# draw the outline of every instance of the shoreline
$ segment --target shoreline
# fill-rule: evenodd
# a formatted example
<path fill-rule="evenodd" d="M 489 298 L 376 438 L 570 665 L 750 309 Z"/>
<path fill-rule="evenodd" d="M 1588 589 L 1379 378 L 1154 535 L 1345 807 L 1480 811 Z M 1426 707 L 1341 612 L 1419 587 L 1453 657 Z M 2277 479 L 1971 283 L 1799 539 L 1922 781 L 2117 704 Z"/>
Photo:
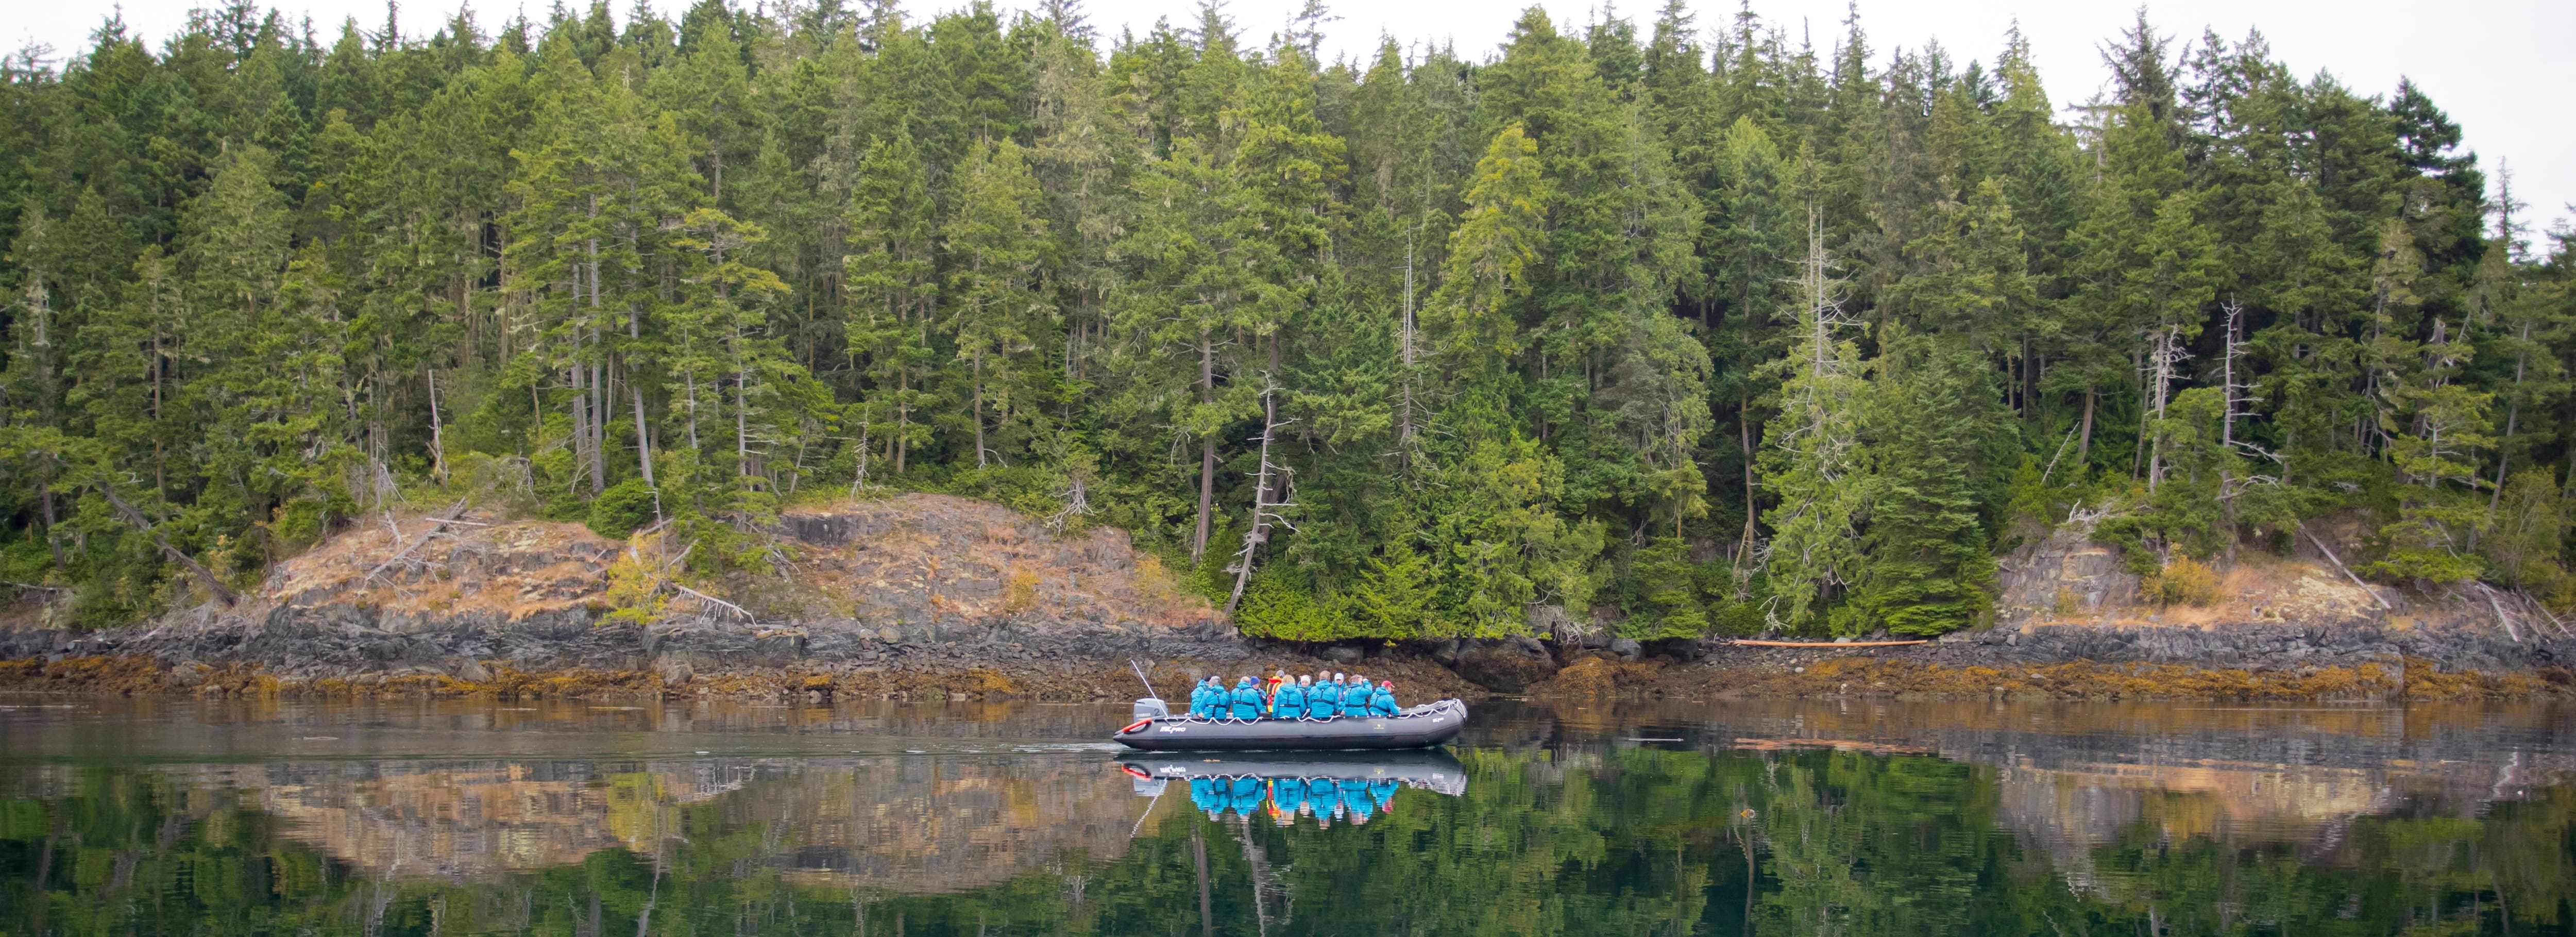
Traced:
<path fill-rule="evenodd" d="M 1674 655 L 1621 655 L 1599 650 L 1547 648 L 1564 662 L 1522 685 L 1496 687 L 1467 678 L 1476 668 L 1437 647 L 1388 649 L 1373 657 L 1344 661 L 1292 651 L 1244 649 L 1243 655 L 1150 658 L 1148 672 L 1166 699 L 1199 676 L 1342 670 L 1394 681 L 1407 702 L 1438 698 L 1657 699 L 1680 702 L 1820 698 L 1903 700 L 2397 702 L 2576 698 L 2576 669 L 2553 663 L 2499 670 L 2457 669 L 2411 655 L 2287 666 L 2078 659 L 1937 660 L 1891 648 L 1851 650 L 1707 647 L 1696 660 Z M 353 672 L 302 672 L 265 660 L 174 660 L 153 653 L 58 653 L 0 659 L 0 694 L 241 697 L 289 699 L 484 698 L 500 700 L 751 700 L 826 703 L 842 700 L 1122 702 L 1143 694 L 1123 657 L 1027 657 L 935 647 L 866 661 L 820 658 L 726 662 L 656 657 L 611 662 L 550 664 L 467 657 Z"/>

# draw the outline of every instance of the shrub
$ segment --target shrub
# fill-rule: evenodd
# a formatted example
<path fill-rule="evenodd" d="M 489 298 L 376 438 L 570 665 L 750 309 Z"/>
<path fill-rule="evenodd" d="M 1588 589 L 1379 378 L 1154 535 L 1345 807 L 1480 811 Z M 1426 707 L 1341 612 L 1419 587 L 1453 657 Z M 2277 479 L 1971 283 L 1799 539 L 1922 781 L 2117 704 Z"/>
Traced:
<path fill-rule="evenodd" d="M 623 538 L 654 520 L 658 513 L 657 494 L 640 479 L 630 478 L 611 486 L 596 497 L 589 506 L 587 524 L 594 532 L 606 537 Z"/>
<path fill-rule="evenodd" d="M 2172 561 L 2164 565 L 2158 573 L 2142 581 L 2142 591 L 2163 605 L 2183 604 L 2199 607 L 2215 604 L 2220 598 L 2218 576 L 2214 568 L 2177 551 Z"/>

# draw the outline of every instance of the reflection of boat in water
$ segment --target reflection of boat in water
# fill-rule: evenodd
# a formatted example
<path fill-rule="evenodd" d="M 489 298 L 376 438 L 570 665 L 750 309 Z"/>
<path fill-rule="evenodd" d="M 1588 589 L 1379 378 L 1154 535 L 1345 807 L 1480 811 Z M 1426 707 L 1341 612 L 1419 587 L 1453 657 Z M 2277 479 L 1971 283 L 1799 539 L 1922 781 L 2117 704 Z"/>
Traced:
<path fill-rule="evenodd" d="M 1359 824 L 1391 808 L 1396 792 L 1407 786 L 1449 796 L 1463 796 L 1466 780 L 1462 766 L 1443 749 L 1394 752 L 1322 752 L 1299 755 L 1278 754 L 1245 758 L 1200 759 L 1136 754 L 1121 755 L 1117 763 L 1133 780 L 1138 796 L 1162 796 L 1174 781 L 1186 782 L 1194 807 L 1213 816 L 1230 812 L 1246 818 L 1266 816 L 1279 825 L 1291 825 L 1299 815 L 1315 817 L 1321 826 L 1340 821 Z"/>
<path fill-rule="evenodd" d="M 1368 782 L 1389 781 L 1450 796 L 1463 796 L 1466 780 L 1462 765 L 1444 749 L 1378 752 L 1351 752 L 1275 753 L 1207 759 L 1128 753 L 1117 758 L 1122 769 L 1138 780 L 1138 794 L 1151 795 L 1154 791 L 1145 787 L 1148 782 L 1245 777 L 1264 779 L 1324 779 Z"/>
<path fill-rule="evenodd" d="M 1412 707 L 1392 716 L 1347 716 L 1330 720 L 1294 719 L 1233 720 L 1169 715 L 1160 699 L 1138 700 L 1133 722 L 1112 736 L 1114 740 L 1133 748 L 1158 751 L 1353 750 L 1417 749 L 1440 745 L 1456 737 L 1466 721 L 1467 707 L 1455 698 Z"/>

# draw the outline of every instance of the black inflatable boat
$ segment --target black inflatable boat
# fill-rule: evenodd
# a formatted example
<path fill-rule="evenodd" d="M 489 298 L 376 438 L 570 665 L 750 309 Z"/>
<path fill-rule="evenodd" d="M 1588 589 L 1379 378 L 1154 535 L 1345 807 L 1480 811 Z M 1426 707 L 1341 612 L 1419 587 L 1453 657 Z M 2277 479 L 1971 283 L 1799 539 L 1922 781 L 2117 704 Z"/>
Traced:
<path fill-rule="evenodd" d="M 1137 700 L 1134 721 L 1113 735 L 1113 740 L 1133 748 L 1154 751 L 1403 749 L 1436 746 L 1453 739 L 1464 726 L 1468 708 L 1455 698 L 1412 707 L 1392 716 L 1349 716 L 1327 720 L 1297 718 L 1248 720 L 1218 719 L 1167 715 L 1160 699 Z"/>

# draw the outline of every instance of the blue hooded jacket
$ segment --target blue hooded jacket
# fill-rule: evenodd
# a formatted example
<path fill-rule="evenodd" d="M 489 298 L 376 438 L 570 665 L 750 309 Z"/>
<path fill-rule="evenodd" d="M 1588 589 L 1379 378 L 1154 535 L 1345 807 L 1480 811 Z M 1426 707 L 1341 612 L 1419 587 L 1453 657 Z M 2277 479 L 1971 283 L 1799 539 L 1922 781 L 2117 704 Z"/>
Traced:
<path fill-rule="evenodd" d="M 1241 678 L 1231 693 L 1230 717 L 1240 720 L 1254 720 L 1260 718 L 1263 699 L 1263 694 L 1249 677 Z"/>
<path fill-rule="evenodd" d="M 1204 716 L 1208 701 L 1208 686 L 1203 680 L 1192 685 L 1189 697 L 1187 713 L 1192 716 Z"/>
<path fill-rule="evenodd" d="M 1394 716 L 1400 711 L 1392 694 L 1385 684 L 1381 682 L 1372 691 L 1368 700 L 1368 712 L 1375 716 Z"/>
<path fill-rule="evenodd" d="M 1294 683 L 1283 683 L 1274 695 L 1272 713 L 1275 718 L 1297 718 L 1305 715 L 1307 696 L 1306 688 Z"/>
<path fill-rule="evenodd" d="M 1341 696 L 1342 714 L 1349 717 L 1363 717 L 1368 715 L 1367 704 L 1372 684 L 1365 679 L 1355 679 L 1344 688 Z"/>

